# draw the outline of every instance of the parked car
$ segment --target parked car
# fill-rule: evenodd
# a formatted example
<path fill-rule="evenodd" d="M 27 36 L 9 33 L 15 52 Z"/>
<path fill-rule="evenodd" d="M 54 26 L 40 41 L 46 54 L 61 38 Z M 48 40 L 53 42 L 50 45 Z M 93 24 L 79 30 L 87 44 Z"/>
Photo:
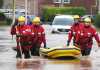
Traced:
<path fill-rule="evenodd" d="M 96 16 L 94 15 L 85 15 L 81 17 L 81 21 L 85 20 L 83 19 L 88 17 L 92 19 L 92 23 L 94 21 Z"/>
<path fill-rule="evenodd" d="M 55 16 L 51 26 L 52 26 L 52 33 L 66 32 L 68 32 L 70 30 L 71 26 L 74 22 L 74 17 L 73 19 L 72 15 L 57 15 L 59 16 Z"/>

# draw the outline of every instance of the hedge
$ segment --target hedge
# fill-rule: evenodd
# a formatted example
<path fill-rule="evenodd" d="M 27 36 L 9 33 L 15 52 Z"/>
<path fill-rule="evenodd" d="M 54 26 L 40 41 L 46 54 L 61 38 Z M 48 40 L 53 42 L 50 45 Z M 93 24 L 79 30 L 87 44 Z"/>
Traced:
<path fill-rule="evenodd" d="M 10 25 L 12 23 L 12 19 L 7 17 L 6 17 L 4 13 L 0 12 L 0 25 Z"/>
<path fill-rule="evenodd" d="M 7 18 L 6 21 L 6 25 L 11 25 L 12 21 L 12 19 L 11 18 Z"/>
<path fill-rule="evenodd" d="M 0 0 L 0 8 L 2 8 L 4 1 L 5 0 Z"/>
<path fill-rule="evenodd" d="M 7 19 L 6 18 L 5 14 L 1 12 L 0 13 L 0 21 Z"/>
<path fill-rule="evenodd" d="M 65 14 L 68 15 L 66 14 L 71 15 L 77 15 L 75 14 L 81 15 L 79 16 L 85 15 L 86 11 L 86 9 L 82 7 L 59 7 L 61 8 L 57 7 L 44 7 L 43 9 L 43 13 L 42 13 L 44 17 L 42 17 L 46 20 L 44 21 L 52 21 L 55 15 L 58 14 Z"/>
<path fill-rule="evenodd" d="M 95 25 L 94 23 L 95 26 L 100 28 L 100 14 L 97 14 L 95 19 L 94 21 Z"/>

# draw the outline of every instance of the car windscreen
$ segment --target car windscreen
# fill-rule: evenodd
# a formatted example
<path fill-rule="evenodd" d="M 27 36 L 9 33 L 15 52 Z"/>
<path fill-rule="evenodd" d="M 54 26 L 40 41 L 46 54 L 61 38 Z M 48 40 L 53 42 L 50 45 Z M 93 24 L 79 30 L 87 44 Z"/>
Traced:
<path fill-rule="evenodd" d="M 56 18 L 55 20 L 54 18 L 53 25 L 72 25 L 70 24 L 74 23 L 74 19 L 72 18 Z"/>

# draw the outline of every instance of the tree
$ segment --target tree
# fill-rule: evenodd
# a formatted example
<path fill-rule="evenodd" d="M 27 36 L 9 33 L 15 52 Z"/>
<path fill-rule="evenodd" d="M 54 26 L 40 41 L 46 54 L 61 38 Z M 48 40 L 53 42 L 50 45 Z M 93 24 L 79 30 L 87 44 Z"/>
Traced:
<path fill-rule="evenodd" d="M 0 0 L 0 8 L 2 8 L 3 4 L 3 0 Z"/>

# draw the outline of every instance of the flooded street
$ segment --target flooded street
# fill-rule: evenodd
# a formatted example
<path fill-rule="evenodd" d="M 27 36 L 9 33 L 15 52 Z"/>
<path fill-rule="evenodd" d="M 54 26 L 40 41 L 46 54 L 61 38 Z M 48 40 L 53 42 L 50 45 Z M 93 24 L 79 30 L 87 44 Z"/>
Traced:
<path fill-rule="evenodd" d="M 17 60 L 16 57 L 16 51 L 14 51 L 13 52 L 12 47 L 16 46 L 16 42 L 14 37 L 12 40 L 12 36 L 10 34 L 10 27 L 6 26 L 7 27 L 0 27 L 0 70 L 100 70 L 100 48 L 98 49 L 97 45 L 94 39 L 94 42 L 91 54 L 89 59 L 87 60 L 81 60 L 77 59 L 73 60 L 59 60 L 49 59 L 41 57 L 37 57 L 35 56 L 30 59 L 25 60 L 27 59 Z M 67 35 L 68 34 L 51 34 L 50 31 L 51 31 L 50 26 L 46 26 L 48 25 L 44 26 L 46 30 L 46 34 L 47 44 L 48 47 L 53 47 L 62 46 L 66 45 Z"/>

